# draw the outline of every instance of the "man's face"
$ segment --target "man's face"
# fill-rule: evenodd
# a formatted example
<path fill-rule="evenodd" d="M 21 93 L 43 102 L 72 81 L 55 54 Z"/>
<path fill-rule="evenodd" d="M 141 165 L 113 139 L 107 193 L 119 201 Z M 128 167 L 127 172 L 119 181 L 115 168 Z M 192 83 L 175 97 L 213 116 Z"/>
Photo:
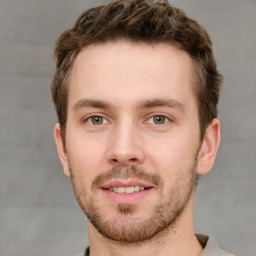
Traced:
<path fill-rule="evenodd" d="M 188 54 L 170 45 L 164 44 L 136 44 L 121 42 L 90 46 L 80 52 L 73 66 L 69 87 L 67 124 L 66 133 L 66 152 L 67 158 L 63 162 L 65 173 L 71 175 L 73 187 L 79 203 L 93 225 L 102 235 L 116 241 L 127 242 L 138 242 L 152 237 L 167 227 L 172 227 L 180 215 L 186 211 L 186 207 L 192 200 L 197 164 L 197 158 L 200 147 L 200 134 L 197 105 L 195 96 L 192 90 L 194 80 L 193 76 L 194 72 L 192 61 Z"/>

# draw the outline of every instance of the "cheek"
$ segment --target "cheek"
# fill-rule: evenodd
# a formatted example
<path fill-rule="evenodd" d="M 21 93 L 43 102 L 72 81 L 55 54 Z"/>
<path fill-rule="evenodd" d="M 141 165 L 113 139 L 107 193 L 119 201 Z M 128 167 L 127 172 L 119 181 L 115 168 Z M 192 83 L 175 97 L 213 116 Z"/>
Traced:
<path fill-rule="evenodd" d="M 186 169 L 193 163 L 196 152 L 196 144 L 190 142 L 184 138 L 179 136 L 170 138 L 166 138 L 159 143 L 149 146 L 147 152 L 148 158 L 147 158 L 155 172 L 159 173 L 162 176 L 168 178 L 173 178 L 174 175 L 182 170 Z"/>
<path fill-rule="evenodd" d="M 102 164 L 102 159 L 103 151 L 101 146 L 96 142 L 90 143 L 90 140 L 84 140 L 80 138 L 76 139 L 69 138 L 67 141 L 67 152 L 72 169 L 75 175 L 81 177 L 84 183 L 89 184 L 97 174 L 101 172 L 103 167 Z"/>

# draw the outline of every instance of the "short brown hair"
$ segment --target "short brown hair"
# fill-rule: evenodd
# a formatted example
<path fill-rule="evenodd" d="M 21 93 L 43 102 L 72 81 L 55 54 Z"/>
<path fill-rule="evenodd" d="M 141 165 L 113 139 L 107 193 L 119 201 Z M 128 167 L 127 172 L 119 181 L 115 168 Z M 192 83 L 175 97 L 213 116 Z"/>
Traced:
<path fill-rule="evenodd" d="M 123 39 L 135 42 L 142 42 L 150 44 L 163 42 L 170 43 L 187 52 L 193 60 L 197 79 L 195 89 L 198 104 L 200 125 L 201 139 L 203 138 L 206 129 L 214 117 L 217 117 L 217 106 L 222 78 L 217 69 L 212 49 L 212 44 L 209 36 L 205 30 L 194 20 L 187 17 L 183 11 L 170 5 L 167 1 L 139 0 L 114 0 L 107 4 L 90 9 L 84 12 L 77 20 L 74 27 L 62 33 L 57 41 L 55 51 L 55 56 L 57 60 L 56 69 L 51 88 L 53 98 L 62 132 L 62 137 L 65 141 L 65 132 L 67 117 L 68 93 L 68 82 L 74 61 L 79 52 L 85 47 L 92 44 L 96 44 Z"/>

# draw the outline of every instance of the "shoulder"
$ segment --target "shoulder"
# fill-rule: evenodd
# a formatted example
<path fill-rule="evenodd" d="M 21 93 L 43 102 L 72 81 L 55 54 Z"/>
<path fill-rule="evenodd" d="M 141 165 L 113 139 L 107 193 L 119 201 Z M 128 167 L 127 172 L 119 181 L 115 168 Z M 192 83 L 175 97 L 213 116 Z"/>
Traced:
<path fill-rule="evenodd" d="M 202 245 L 204 248 L 204 249 L 200 256 L 234 256 L 234 255 L 227 252 L 221 249 L 216 241 L 213 237 L 200 234 L 196 234 L 196 236 L 198 240 Z"/>

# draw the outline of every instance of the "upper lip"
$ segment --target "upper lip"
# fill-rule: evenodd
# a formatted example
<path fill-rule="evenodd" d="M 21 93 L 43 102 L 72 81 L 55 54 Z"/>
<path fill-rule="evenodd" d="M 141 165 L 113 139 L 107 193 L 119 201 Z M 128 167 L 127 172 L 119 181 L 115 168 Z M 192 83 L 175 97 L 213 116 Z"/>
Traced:
<path fill-rule="evenodd" d="M 138 180 L 121 180 L 115 179 L 117 180 L 112 180 L 105 183 L 100 188 L 107 189 L 115 187 L 125 187 L 138 186 L 146 188 L 150 188 L 154 187 L 154 185 L 146 183 L 146 182 Z"/>

